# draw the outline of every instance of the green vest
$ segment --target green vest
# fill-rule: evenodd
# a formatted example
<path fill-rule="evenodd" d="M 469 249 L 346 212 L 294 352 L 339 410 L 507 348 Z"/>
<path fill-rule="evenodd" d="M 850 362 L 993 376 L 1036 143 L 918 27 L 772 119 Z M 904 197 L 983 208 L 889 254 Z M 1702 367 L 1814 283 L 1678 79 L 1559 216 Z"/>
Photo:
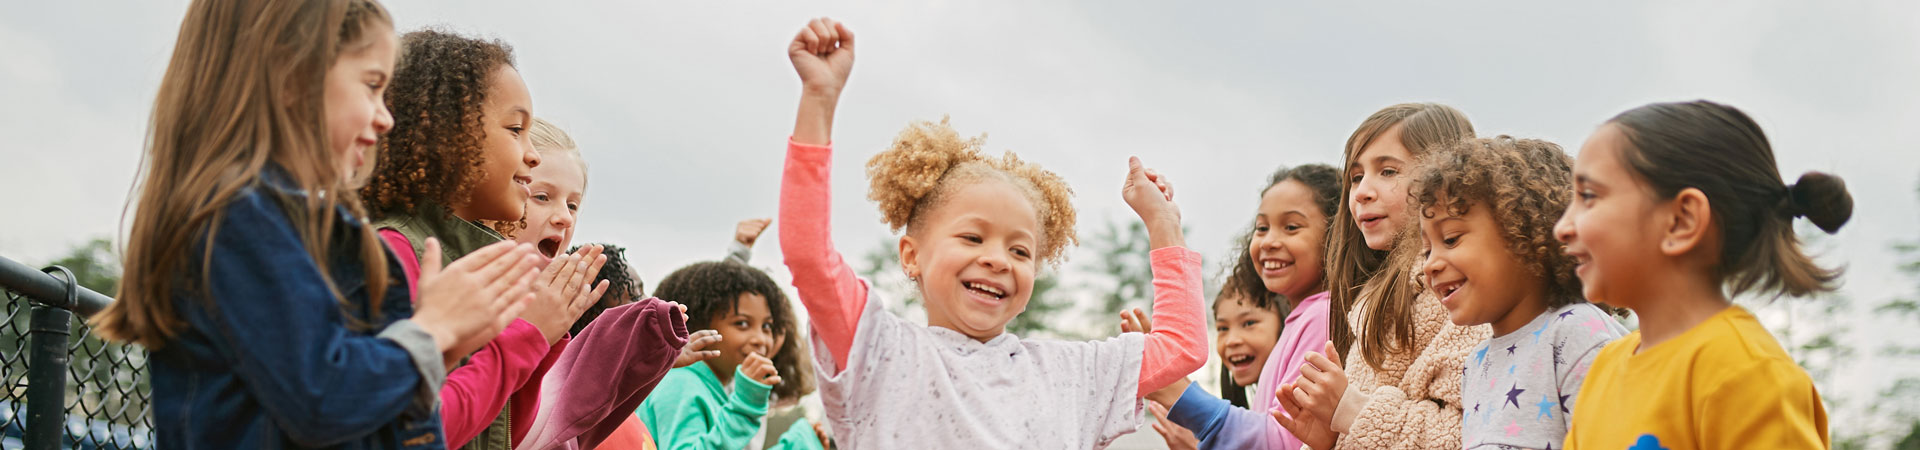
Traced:
<path fill-rule="evenodd" d="M 488 245 L 505 240 L 503 236 L 490 228 L 477 222 L 460 219 L 443 207 L 428 206 L 406 215 L 391 215 L 374 221 L 375 228 L 389 228 L 400 232 L 411 243 L 415 257 L 421 261 L 426 257 L 424 244 L 427 237 L 437 238 L 441 244 L 442 252 L 439 256 L 443 265 Z M 510 401 L 504 405 L 493 423 L 462 448 L 481 450 L 508 450 L 512 448 L 511 430 L 509 413 L 511 406 Z M 459 365 L 463 366 L 468 362 L 463 358 Z"/>

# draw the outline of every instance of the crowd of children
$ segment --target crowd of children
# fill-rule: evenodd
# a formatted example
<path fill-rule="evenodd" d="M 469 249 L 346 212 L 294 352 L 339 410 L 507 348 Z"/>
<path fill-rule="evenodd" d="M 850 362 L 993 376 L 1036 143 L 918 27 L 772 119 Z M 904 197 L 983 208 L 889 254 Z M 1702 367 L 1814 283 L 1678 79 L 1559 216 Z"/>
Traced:
<path fill-rule="evenodd" d="M 1213 307 L 1221 396 L 1185 379 L 1208 360 L 1200 253 L 1188 248 L 1171 178 L 1133 157 L 1118 192 L 1147 230 L 1153 309 L 1120 312 L 1122 334 L 1084 343 L 1018 336 L 1006 329 L 1036 295 L 1035 281 L 1078 243 L 1073 191 L 1059 175 L 1010 152 L 996 156 L 943 121 L 912 123 L 866 164 L 870 198 L 898 237 L 899 266 L 926 310 L 925 325 L 901 318 L 839 255 L 830 232 L 833 119 L 854 64 L 855 35 L 833 19 L 809 20 L 787 46 L 802 88 L 781 176 L 778 218 L 741 221 L 725 258 L 686 265 L 657 282 L 650 297 L 618 245 L 571 245 L 587 190 L 587 158 L 566 131 L 538 115 L 510 45 L 429 28 L 401 34 L 376 0 L 285 2 L 194 0 L 188 10 L 155 103 L 127 244 L 119 301 L 90 320 L 101 336 L 150 349 L 157 444 L 167 448 L 577 448 L 684 449 L 1100 448 L 1150 422 L 1172 448 L 1539 448 L 1638 449 L 1823 448 L 1830 445 L 1824 405 L 1808 376 L 1733 295 L 1803 296 L 1834 290 L 1841 272 L 1812 262 L 1791 227 L 1801 216 L 1831 234 L 1851 217 L 1851 198 L 1839 177 L 1814 171 L 1785 184 L 1761 128 L 1737 108 L 1706 101 L 1649 104 L 1605 120 L 1573 158 L 1554 142 L 1505 136 L 1481 138 L 1462 111 L 1434 103 L 1393 104 L 1360 121 L 1338 163 L 1284 166 L 1265 180 Z M 755 241 L 776 229 L 797 300 L 764 270 L 748 265 Z M 798 404 L 817 389 L 821 410 L 812 418 Z"/>

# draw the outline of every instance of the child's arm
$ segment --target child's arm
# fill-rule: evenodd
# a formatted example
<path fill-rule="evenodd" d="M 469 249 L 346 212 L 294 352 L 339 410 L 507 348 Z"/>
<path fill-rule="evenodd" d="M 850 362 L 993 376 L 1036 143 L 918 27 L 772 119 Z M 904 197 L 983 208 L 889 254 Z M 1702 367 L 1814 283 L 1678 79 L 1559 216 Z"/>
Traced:
<path fill-rule="evenodd" d="M 464 445 L 491 424 L 505 406 L 509 396 L 531 378 L 536 368 L 547 355 L 550 348 L 539 328 L 522 319 L 516 319 L 497 336 L 490 340 L 478 351 L 466 357 L 466 364 L 452 369 L 438 393 L 442 403 L 442 419 L 447 443 L 451 449 Z M 412 244 L 402 233 L 392 229 L 382 229 L 379 233 L 402 263 L 409 287 L 417 298 L 418 264 Z M 445 355 L 448 363 L 457 363 L 463 355 Z"/>
<path fill-rule="evenodd" d="M 867 288 L 855 275 L 831 244 L 830 213 L 831 124 L 839 94 L 853 63 L 853 36 L 844 26 L 827 19 L 815 19 L 790 44 L 790 58 L 804 85 L 793 134 L 790 139 L 782 182 L 779 210 L 779 233 L 783 254 L 801 301 L 808 311 L 812 325 L 833 358 L 836 372 L 845 367 L 861 312 L 867 299 Z"/>
<path fill-rule="evenodd" d="M 735 449 L 746 448 L 759 428 L 761 418 L 765 415 L 771 387 L 760 383 L 736 369 L 734 376 L 733 391 L 726 399 L 705 399 L 700 397 L 711 391 L 694 375 L 683 372 L 669 378 L 658 387 L 658 396 L 666 396 L 658 399 L 649 398 L 641 408 L 654 408 L 653 415 L 660 423 L 648 423 L 650 430 L 660 437 L 660 449 L 685 450 Z M 718 410 L 708 408 L 717 404 Z"/>
<path fill-rule="evenodd" d="M 1156 326 L 1146 335 L 1137 397 L 1142 397 L 1199 369 L 1206 360 L 1207 348 L 1201 277 L 1201 255 L 1185 247 L 1178 208 L 1172 201 L 1172 187 L 1165 177 L 1142 166 L 1138 158 L 1130 158 L 1128 179 L 1123 188 L 1123 197 L 1147 225 L 1150 243 L 1150 261 L 1155 295 L 1151 320 Z"/>
<path fill-rule="evenodd" d="M 1232 406 L 1229 402 L 1214 396 L 1197 385 L 1188 383 L 1167 415 L 1169 420 L 1192 431 L 1205 448 L 1278 448 L 1280 441 L 1280 428 L 1273 418 L 1264 413 Z"/>
<path fill-rule="evenodd" d="M 742 264 L 749 264 L 752 254 L 752 248 L 764 231 L 771 224 L 771 219 L 765 218 L 758 219 L 748 219 L 740 221 L 736 226 L 736 232 L 734 240 L 730 242 L 725 260 Z"/>
<path fill-rule="evenodd" d="M 286 215 L 273 200 L 258 194 L 242 195 L 225 208 L 217 233 L 211 241 L 205 275 L 208 297 L 189 301 L 182 315 L 206 334 L 258 405 L 294 442 L 303 446 L 325 446 L 367 434 L 394 421 L 424 393 L 431 394 L 445 375 L 421 373 L 423 369 L 443 368 L 436 346 L 408 346 L 406 342 L 435 341 L 419 324 L 409 319 L 393 322 L 374 337 L 349 332 L 341 306 Z M 417 412 L 430 412 L 431 403 Z"/>
<path fill-rule="evenodd" d="M 1349 414 L 1336 411 L 1334 429 L 1343 431 L 1339 438 L 1340 446 L 1357 445 L 1361 448 L 1402 448 L 1421 449 L 1456 448 L 1461 445 L 1462 400 L 1460 394 L 1465 362 L 1471 350 L 1489 336 L 1485 327 L 1462 327 L 1447 323 L 1410 366 L 1401 384 L 1416 388 L 1424 388 L 1425 392 L 1409 392 L 1395 386 L 1380 386 L 1365 394 L 1365 401 L 1351 417 L 1351 422 L 1344 425 L 1340 422 Z M 1343 398 L 1339 408 L 1346 409 L 1351 404 Z"/>

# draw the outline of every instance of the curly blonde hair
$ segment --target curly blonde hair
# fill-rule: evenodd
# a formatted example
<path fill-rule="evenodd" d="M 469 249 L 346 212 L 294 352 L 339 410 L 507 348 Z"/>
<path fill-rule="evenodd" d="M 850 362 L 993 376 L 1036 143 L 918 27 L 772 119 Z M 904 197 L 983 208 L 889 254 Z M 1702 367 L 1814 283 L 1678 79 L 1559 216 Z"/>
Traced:
<path fill-rule="evenodd" d="M 1057 174 L 1022 160 L 1010 150 L 998 159 L 982 153 L 985 135 L 964 139 L 950 126 L 948 117 L 938 122 L 914 121 L 898 135 L 889 149 L 874 156 L 866 165 L 870 186 L 869 199 L 877 202 L 885 223 L 895 232 L 905 231 L 910 234 L 919 229 L 919 218 L 944 203 L 958 188 L 990 179 L 997 179 L 1008 183 L 1027 194 L 1027 199 L 1034 205 L 1042 230 L 1035 256 L 1039 261 L 1056 264 L 1063 261 L 1066 247 L 1079 244 L 1075 228 L 1076 213 L 1070 202 L 1072 191 Z"/>
<path fill-rule="evenodd" d="M 1450 216 L 1464 215 L 1475 205 L 1486 206 L 1509 244 L 1509 250 L 1535 275 L 1544 277 L 1548 284 L 1548 307 L 1558 307 L 1583 301 L 1581 284 L 1574 272 L 1574 259 L 1565 253 L 1553 233 L 1554 224 L 1570 204 L 1572 188 L 1572 160 L 1559 145 L 1543 140 L 1514 138 L 1502 135 L 1494 138 L 1467 139 L 1442 148 L 1426 157 L 1411 179 L 1409 194 L 1413 208 L 1429 219 L 1436 216 L 1429 208 L 1439 206 Z"/>

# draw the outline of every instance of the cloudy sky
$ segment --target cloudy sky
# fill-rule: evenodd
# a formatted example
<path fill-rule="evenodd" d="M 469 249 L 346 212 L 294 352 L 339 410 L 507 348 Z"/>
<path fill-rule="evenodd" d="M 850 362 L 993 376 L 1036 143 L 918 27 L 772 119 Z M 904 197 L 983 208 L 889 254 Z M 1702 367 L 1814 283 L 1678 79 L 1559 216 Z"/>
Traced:
<path fill-rule="evenodd" d="M 1355 6 L 1325 2 L 1209 2 L 1206 7 L 1155 2 L 607 2 L 405 2 L 390 4 L 402 31 L 433 25 L 511 42 L 535 99 L 535 111 L 572 131 L 590 162 L 591 184 L 577 241 L 608 241 L 630 246 L 645 279 L 656 280 L 680 264 L 719 256 L 738 218 L 774 215 L 784 138 L 790 132 L 798 85 L 784 54 L 786 42 L 808 17 L 827 15 L 846 21 L 860 38 L 858 60 L 836 124 L 835 232 L 843 253 L 863 253 L 887 234 L 865 196 L 861 165 L 910 120 L 950 116 L 963 134 L 987 133 L 990 150 L 1013 150 L 1060 173 L 1077 189 L 1083 235 L 1107 221 L 1133 220 L 1118 195 L 1127 155 L 1137 155 L 1175 180 L 1193 245 L 1215 260 L 1226 252 L 1230 234 L 1248 221 L 1264 176 L 1278 165 L 1336 161 L 1343 141 L 1363 117 L 1383 106 L 1406 101 L 1440 101 L 1466 110 L 1481 133 L 1546 138 L 1575 150 L 1595 126 L 1617 112 L 1648 102 L 1707 98 L 1739 106 L 1764 125 L 1788 178 L 1810 169 L 1840 173 L 1849 183 L 1859 208 L 1823 259 L 1850 267 L 1845 293 L 1860 311 L 1917 289 L 1894 269 L 1893 241 L 1917 238 L 1920 130 L 1920 6 L 1909 2 L 1767 2 L 1733 10 L 1707 1 L 1541 3 L 1469 1 Z M 0 135 L 7 136 L 0 171 L 0 255 L 36 265 L 91 237 L 115 235 L 139 156 L 148 112 L 185 5 L 169 2 L 26 2 L 0 16 Z M 1897 373 L 1920 372 L 1907 361 L 1846 374 L 1840 391 L 1861 398 Z M 1866 349 L 1899 335 L 1893 321 L 1848 315 L 1854 342 Z M 757 260 L 783 278 L 775 239 L 768 239 Z"/>

